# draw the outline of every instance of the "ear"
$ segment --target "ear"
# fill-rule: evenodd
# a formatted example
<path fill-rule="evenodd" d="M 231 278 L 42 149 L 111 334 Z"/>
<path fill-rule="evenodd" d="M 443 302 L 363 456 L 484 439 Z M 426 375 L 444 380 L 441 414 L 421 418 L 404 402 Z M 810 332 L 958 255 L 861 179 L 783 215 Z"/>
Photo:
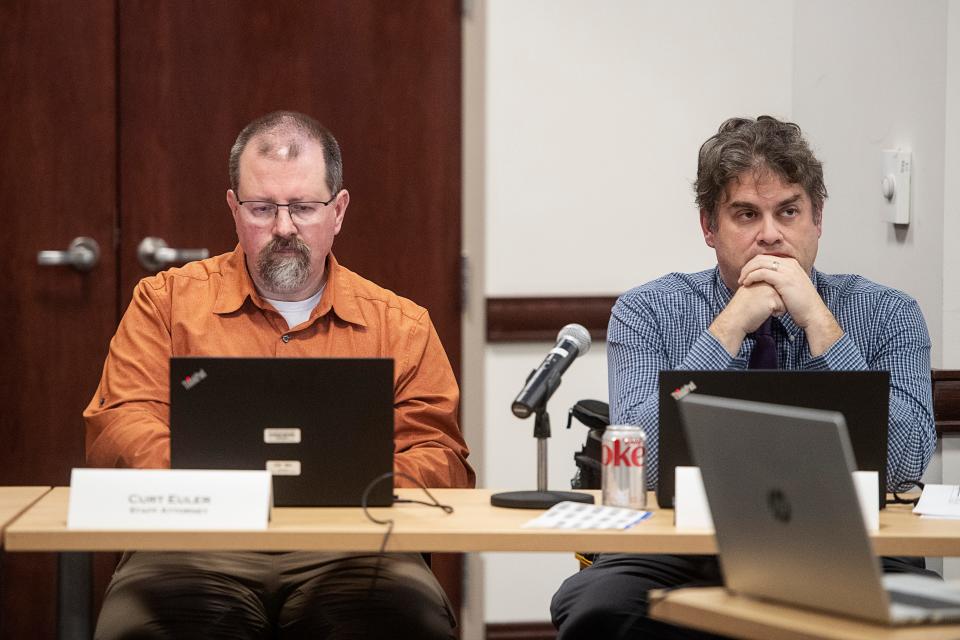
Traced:
<path fill-rule="evenodd" d="M 711 230 L 709 224 L 709 215 L 706 209 L 700 209 L 700 223 L 705 242 L 709 247 L 714 248 L 715 246 L 714 235 L 714 231 Z"/>
<path fill-rule="evenodd" d="M 817 235 L 818 239 L 820 238 L 822 233 L 823 214 L 822 207 L 817 217 L 816 227 L 817 231 Z"/>
<path fill-rule="evenodd" d="M 226 193 L 226 199 L 227 203 L 236 224 L 238 222 L 237 219 L 239 207 L 238 199 L 232 189 L 228 189 Z"/>
<path fill-rule="evenodd" d="M 337 195 L 334 205 L 335 209 L 335 216 L 334 235 L 337 235 L 340 231 L 347 208 L 349 204 L 350 198 L 349 192 L 345 189 L 342 189 Z"/>

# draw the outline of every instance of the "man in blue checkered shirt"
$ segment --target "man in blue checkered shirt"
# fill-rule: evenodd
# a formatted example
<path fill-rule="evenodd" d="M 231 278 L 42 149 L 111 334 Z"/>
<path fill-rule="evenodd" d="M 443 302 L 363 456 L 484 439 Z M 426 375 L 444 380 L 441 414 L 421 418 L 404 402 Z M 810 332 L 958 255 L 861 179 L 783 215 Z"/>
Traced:
<path fill-rule="evenodd" d="M 658 404 L 657 376 L 661 369 L 713 369 L 776 368 L 812 370 L 884 370 L 890 373 L 888 482 L 892 488 L 904 480 L 918 480 L 933 454 L 935 438 L 930 381 L 930 340 L 919 306 L 910 296 L 855 275 L 826 275 L 813 268 L 822 228 L 822 210 L 827 195 L 820 164 L 796 125 L 763 115 L 757 119 L 731 118 L 700 149 L 695 187 L 704 241 L 716 251 L 717 267 L 696 274 L 672 273 L 621 295 L 613 309 L 608 332 L 609 381 L 612 423 L 642 425 L 648 437 L 647 476 L 649 486 L 657 484 Z M 647 590 L 723 583 L 715 556 L 687 556 L 604 554 L 589 568 L 566 580 L 552 600 L 551 612 L 561 640 L 580 638 L 701 638 L 710 636 L 647 619 Z M 883 558 L 884 570 L 924 572 L 922 559 Z"/>

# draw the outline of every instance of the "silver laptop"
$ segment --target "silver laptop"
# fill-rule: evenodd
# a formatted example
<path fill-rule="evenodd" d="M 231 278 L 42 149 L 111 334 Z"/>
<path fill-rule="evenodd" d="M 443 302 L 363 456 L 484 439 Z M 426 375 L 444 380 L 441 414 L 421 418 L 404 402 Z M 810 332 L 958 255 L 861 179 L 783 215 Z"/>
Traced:
<path fill-rule="evenodd" d="M 744 595 L 891 624 L 906 624 L 960 620 L 960 590 L 938 579 L 912 575 L 882 575 L 864 523 L 852 477 L 855 464 L 842 413 L 730 399 L 692 393 L 679 400 L 680 412 L 695 462 L 700 466 L 716 532 L 720 561 L 728 590 Z"/>

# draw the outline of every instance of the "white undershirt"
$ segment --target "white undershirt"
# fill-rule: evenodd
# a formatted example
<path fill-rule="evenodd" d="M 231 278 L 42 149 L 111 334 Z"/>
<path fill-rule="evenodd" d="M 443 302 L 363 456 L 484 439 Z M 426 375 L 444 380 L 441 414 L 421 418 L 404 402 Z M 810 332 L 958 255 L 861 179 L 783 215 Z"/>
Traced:
<path fill-rule="evenodd" d="M 271 299 L 264 297 L 263 299 L 270 303 L 284 318 L 288 324 L 288 328 L 292 328 L 307 320 L 314 309 L 318 304 L 325 288 L 326 282 L 316 294 L 307 299 L 299 301 L 283 301 Z"/>

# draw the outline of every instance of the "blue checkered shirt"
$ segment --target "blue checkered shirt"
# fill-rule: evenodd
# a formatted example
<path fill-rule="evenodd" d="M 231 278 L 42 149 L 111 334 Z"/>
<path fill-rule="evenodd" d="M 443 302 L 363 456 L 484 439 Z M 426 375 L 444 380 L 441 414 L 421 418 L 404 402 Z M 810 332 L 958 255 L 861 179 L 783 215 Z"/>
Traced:
<path fill-rule="evenodd" d="M 932 455 L 936 441 L 930 381 L 930 339 L 918 303 L 908 295 L 855 275 L 830 275 L 812 271 L 812 282 L 845 334 L 823 354 L 815 358 L 810 354 L 804 332 L 787 314 L 773 321 L 780 369 L 823 370 L 882 370 L 890 372 L 888 459 L 888 489 L 904 480 L 919 480 Z M 648 437 L 647 474 L 648 486 L 655 486 L 658 478 L 658 372 L 665 369 L 746 370 L 755 340 L 748 336 L 734 358 L 707 329 L 714 319 L 733 297 L 716 268 L 692 274 L 673 273 L 626 292 L 614 304 L 608 330 L 609 393 L 612 424 L 633 424 L 643 427 Z"/>

